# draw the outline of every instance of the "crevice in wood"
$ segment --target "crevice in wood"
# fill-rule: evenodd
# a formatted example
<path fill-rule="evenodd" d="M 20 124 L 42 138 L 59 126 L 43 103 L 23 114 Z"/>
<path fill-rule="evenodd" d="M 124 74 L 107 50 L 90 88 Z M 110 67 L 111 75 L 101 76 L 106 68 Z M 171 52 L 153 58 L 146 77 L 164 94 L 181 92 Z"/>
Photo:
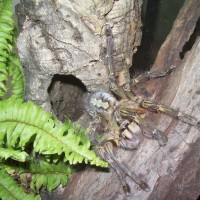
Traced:
<path fill-rule="evenodd" d="M 56 74 L 52 79 L 51 83 L 48 89 L 48 93 L 50 98 L 52 109 L 56 115 L 61 121 L 65 121 L 67 117 L 68 118 L 73 121 L 76 121 L 83 114 L 84 110 L 82 102 L 83 96 L 83 95 L 86 91 L 86 87 L 85 86 L 79 79 L 72 75 L 62 75 Z"/>
<path fill-rule="evenodd" d="M 149 69 L 151 64 L 150 63 L 153 58 L 149 59 L 150 55 L 151 47 L 153 40 L 153 35 L 155 27 L 156 15 L 157 17 L 159 1 L 149 0 L 146 6 L 146 11 L 143 11 L 142 21 L 143 25 L 143 31 L 142 29 L 143 34 L 141 42 L 141 44 L 138 48 L 138 51 L 133 56 L 133 63 L 131 68 L 130 69 L 130 73 L 131 75 L 136 74 L 136 77 L 138 73 L 139 73 Z"/>
<path fill-rule="evenodd" d="M 142 7 L 142 21 L 143 25 L 142 32 L 143 33 L 142 37 L 141 44 L 138 48 L 138 50 L 133 56 L 133 63 L 130 69 L 130 74 L 135 77 L 139 74 L 150 69 L 152 66 L 160 47 L 166 38 L 170 31 L 172 27 L 173 23 L 177 16 L 179 11 L 181 8 L 184 1 L 183 0 L 179 0 L 176 2 L 161 0 L 156 1 L 152 0 L 144 0 L 144 4 Z M 170 11 L 170 16 L 168 15 Z"/>
<path fill-rule="evenodd" d="M 192 49 L 192 47 L 194 44 L 198 36 L 199 38 L 200 34 L 200 18 L 199 18 L 196 24 L 196 26 L 194 30 L 194 31 L 190 37 L 190 38 L 185 44 L 183 47 L 182 52 L 180 52 L 180 58 L 183 59 L 185 55 L 185 53 L 186 53 Z"/>

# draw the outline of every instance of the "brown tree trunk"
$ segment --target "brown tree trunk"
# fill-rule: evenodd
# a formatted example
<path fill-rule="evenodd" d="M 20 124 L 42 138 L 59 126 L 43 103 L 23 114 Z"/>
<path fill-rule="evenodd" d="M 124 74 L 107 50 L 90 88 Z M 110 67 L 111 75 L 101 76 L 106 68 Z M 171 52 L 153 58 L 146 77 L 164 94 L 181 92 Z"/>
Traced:
<path fill-rule="evenodd" d="M 108 77 L 106 68 L 103 61 L 104 36 L 102 32 L 103 25 L 108 22 L 113 26 L 115 42 L 115 54 L 114 59 L 118 71 L 123 67 L 129 68 L 132 59 L 133 49 L 140 45 L 141 33 L 140 10 L 136 0 L 102 1 L 68 1 L 49 1 L 47 5 L 44 1 L 23 1 L 19 9 L 19 15 L 25 14 L 21 21 L 22 29 L 19 39 L 19 50 L 22 61 L 26 69 L 27 85 L 27 98 L 38 102 L 49 111 L 50 107 L 49 96 L 47 92 L 51 79 L 55 74 L 74 75 L 82 81 L 89 91 L 108 88 Z M 147 182 L 151 188 L 151 192 L 144 192 L 132 181 L 128 179 L 131 189 L 132 195 L 128 197 L 124 195 L 117 177 L 113 170 L 107 171 L 89 167 L 85 170 L 73 175 L 68 185 L 60 199 L 71 200 L 88 200 L 135 199 L 139 200 L 152 199 L 166 200 L 185 199 L 196 199 L 199 195 L 200 184 L 199 149 L 200 135 L 197 129 L 167 116 L 149 113 L 149 120 L 167 135 L 168 141 L 166 146 L 160 148 L 156 141 L 145 138 L 136 151 L 126 151 L 120 150 L 120 154 L 131 169 Z M 188 114 L 200 119 L 199 107 L 200 107 L 199 89 L 200 73 L 199 67 L 200 59 L 200 38 L 197 38 L 191 50 L 185 53 L 185 45 L 192 34 L 200 14 L 200 0 L 186 0 L 178 16 L 170 33 L 161 48 L 152 69 L 159 69 L 173 64 L 177 66 L 173 73 L 165 78 L 150 81 L 146 84 L 152 100 L 181 110 Z"/>

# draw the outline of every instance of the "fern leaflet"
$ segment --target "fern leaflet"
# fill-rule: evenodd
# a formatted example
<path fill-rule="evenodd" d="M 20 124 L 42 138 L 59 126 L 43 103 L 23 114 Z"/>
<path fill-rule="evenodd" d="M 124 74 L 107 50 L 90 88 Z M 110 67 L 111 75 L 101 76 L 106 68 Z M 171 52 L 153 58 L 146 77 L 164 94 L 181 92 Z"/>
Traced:
<path fill-rule="evenodd" d="M 17 47 L 16 46 L 17 30 L 14 23 L 12 9 L 12 1 L 10 0 L 3 0 L 5 1 L 0 1 L 0 8 L 1 12 L 0 13 L 0 98 L 8 98 L 8 97 L 13 95 L 13 97 L 22 98 L 24 93 L 24 77 L 21 65 L 18 56 L 13 53 L 13 48 Z M 10 83 L 10 79 L 8 78 L 12 78 L 11 85 Z"/>
<path fill-rule="evenodd" d="M 6 94 L 7 90 L 7 88 L 5 84 L 7 80 L 8 76 L 7 60 L 8 60 L 10 52 L 12 51 L 13 45 L 13 38 L 14 22 L 12 16 L 13 16 L 12 9 L 12 1 L 10 0 L 6 0 L 8 1 L 1 1 L 0 4 L 0 11 L 1 9 L 0 18 L 0 97 L 4 96 Z"/>
<path fill-rule="evenodd" d="M 43 111 L 39 106 L 35 105 L 31 102 L 23 102 L 23 100 L 11 98 L 7 100 L 0 101 L 0 144 L 5 144 L 13 147 L 25 149 L 29 143 L 33 143 L 34 151 L 44 155 L 50 155 L 57 154 L 59 155 L 64 154 L 64 161 L 69 161 L 70 164 L 82 163 L 84 160 L 86 164 L 89 162 L 92 164 L 102 166 L 107 166 L 107 163 L 99 159 L 91 149 L 90 151 L 90 141 L 81 129 L 75 129 L 70 121 L 63 124 L 56 119 L 53 119 L 50 113 Z"/>
<path fill-rule="evenodd" d="M 24 94 L 24 76 L 22 67 L 18 56 L 17 55 L 12 53 L 9 58 L 8 63 L 8 75 L 11 80 L 10 92 L 8 91 L 6 95 L 7 96 L 11 96 L 15 98 L 23 98 Z"/>
<path fill-rule="evenodd" d="M 0 158 L 2 158 L 6 160 L 6 159 L 10 158 L 17 161 L 21 162 L 25 162 L 28 156 L 29 156 L 26 152 L 18 151 L 20 150 L 15 150 L 11 148 L 4 148 L 0 147 Z"/>
<path fill-rule="evenodd" d="M 21 181 L 24 185 L 28 185 L 29 180 L 31 179 L 31 181 L 30 186 L 32 190 L 37 192 L 43 187 L 47 189 L 50 192 L 56 188 L 61 184 L 63 187 L 66 186 L 69 179 L 73 171 L 74 171 L 71 166 L 65 164 L 60 162 L 56 163 L 51 163 L 44 161 L 40 160 L 40 161 L 32 159 L 32 162 L 27 166 L 23 168 L 22 167 L 18 170 L 19 169 L 14 169 L 17 170 L 20 177 Z M 26 178 L 29 177 L 28 179 Z"/>
<path fill-rule="evenodd" d="M 29 195 L 25 193 L 23 189 L 17 185 L 17 183 L 5 172 L 6 171 L 0 170 L 0 198 L 3 200 L 28 200 L 38 200 L 42 199 L 38 196 L 34 196 L 33 194 L 29 194 Z"/>

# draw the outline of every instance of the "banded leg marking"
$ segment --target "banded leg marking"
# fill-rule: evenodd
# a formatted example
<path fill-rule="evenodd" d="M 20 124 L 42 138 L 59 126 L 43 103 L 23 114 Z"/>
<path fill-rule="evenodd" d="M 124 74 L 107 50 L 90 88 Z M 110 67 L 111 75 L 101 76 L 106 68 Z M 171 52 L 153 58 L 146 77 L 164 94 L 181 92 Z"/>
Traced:
<path fill-rule="evenodd" d="M 162 77 L 167 75 L 170 74 L 175 67 L 174 65 L 171 66 L 166 68 L 166 69 L 159 71 L 148 71 L 142 74 L 136 78 L 134 79 L 132 79 L 132 85 L 134 86 L 140 82 L 147 81 L 145 80 L 152 79 Z"/>
<path fill-rule="evenodd" d="M 135 96 L 132 92 L 130 88 L 130 75 L 128 70 L 127 69 L 121 70 L 123 71 L 118 72 L 118 75 L 115 74 L 113 63 L 113 56 L 114 42 L 113 38 L 112 29 L 110 25 L 109 24 L 105 24 L 105 33 L 106 37 L 107 47 L 105 58 L 106 63 L 108 71 L 110 82 L 110 88 L 112 92 L 121 98 L 125 99 L 127 97 L 130 99 L 135 100 Z M 116 83 L 116 76 L 118 76 L 118 83 Z"/>
<path fill-rule="evenodd" d="M 113 53 L 114 43 L 113 38 L 112 29 L 110 25 L 111 24 L 105 24 L 105 31 L 107 47 L 105 58 L 105 63 L 107 67 L 108 72 L 110 81 L 110 88 L 113 93 L 122 98 L 126 98 L 126 96 L 123 91 L 123 89 L 118 87 L 116 83 L 116 76 L 114 71 L 113 62 Z"/>
<path fill-rule="evenodd" d="M 183 113 L 177 110 L 164 105 L 157 104 L 154 102 L 146 100 L 144 100 L 141 104 L 141 106 L 152 111 L 159 111 L 172 117 L 180 120 L 181 121 L 194 126 L 198 126 L 198 127 L 200 126 L 199 121 L 195 118 L 189 115 Z"/>
<path fill-rule="evenodd" d="M 139 127 L 133 122 L 128 121 L 130 120 L 123 120 L 120 125 L 120 129 L 121 133 L 120 135 L 122 136 L 120 139 L 119 143 L 120 147 L 121 147 L 127 150 L 132 150 L 136 149 L 139 145 L 140 143 L 140 139 L 134 134 L 136 134 L 141 131 Z"/>
<path fill-rule="evenodd" d="M 126 176 L 118 166 L 116 162 L 112 160 L 110 160 L 109 164 L 114 170 L 117 174 L 122 185 L 123 189 L 123 191 L 124 191 L 126 195 L 130 195 L 131 194 L 130 187 L 126 181 Z"/>
<path fill-rule="evenodd" d="M 145 120 L 137 115 L 133 117 L 133 120 L 141 127 L 144 132 L 148 134 L 147 136 L 150 136 L 155 139 L 158 140 L 159 145 L 162 146 L 166 145 L 167 141 L 167 138 L 162 131 L 152 128 L 149 124 L 147 124 Z"/>
<path fill-rule="evenodd" d="M 115 158 L 116 156 L 112 149 L 113 147 L 111 142 L 108 142 L 104 144 L 105 145 L 99 147 L 98 149 L 98 153 L 101 158 L 108 162 L 111 168 L 116 172 L 121 183 L 123 187 L 123 189 L 126 195 L 130 195 L 130 188 L 127 182 L 126 181 L 126 175 L 118 165 L 115 161 Z"/>
<path fill-rule="evenodd" d="M 105 59 L 107 67 L 108 67 L 109 77 L 112 78 L 115 76 L 113 66 L 113 54 L 112 56 L 113 52 L 114 44 L 113 38 L 112 29 L 110 25 L 111 24 L 105 24 L 105 32 L 107 45 L 106 49 L 107 47 Z"/>
<path fill-rule="evenodd" d="M 119 142 L 120 147 L 126 150 L 134 150 L 139 146 L 139 142 L 140 142 L 138 138 L 135 139 L 137 140 L 131 139 L 127 139 L 121 138 Z"/>

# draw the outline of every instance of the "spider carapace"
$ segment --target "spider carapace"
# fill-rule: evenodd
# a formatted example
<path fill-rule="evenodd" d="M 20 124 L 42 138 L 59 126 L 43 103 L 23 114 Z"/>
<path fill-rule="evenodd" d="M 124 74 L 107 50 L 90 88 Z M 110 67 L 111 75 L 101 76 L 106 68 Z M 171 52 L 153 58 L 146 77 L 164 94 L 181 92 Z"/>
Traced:
<path fill-rule="evenodd" d="M 164 105 L 160 105 L 154 102 L 147 100 L 141 96 L 135 95 L 131 88 L 137 84 L 143 81 L 154 78 L 162 77 L 169 74 L 176 66 L 171 66 L 161 71 L 145 72 L 136 78 L 131 80 L 127 68 L 118 75 L 118 85 L 116 82 L 116 77 L 113 62 L 113 43 L 114 45 L 112 30 L 111 26 L 109 24 L 105 24 L 106 48 L 105 60 L 109 75 L 110 87 L 111 93 L 103 91 L 99 91 L 87 94 L 84 101 L 86 110 L 92 119 L 92 122 L 90 126 L 90 140 L 97 145 L 97 153 L 101 158 L 109 163 L 110 167 L 114 169 L 117 174 L 125 192 L 128 196 L 130 193 L 130 188 L 126 181 L 126 176 L 129 176 L 142 189 L 146 191 L 150 191 L 150 186 L 129 169 L 128 165 L 123 162 L 117 155 L 115 149 L 119 148 L 123 148 L 127 150 L 133 150 L 137 148 L 140 142 L 135 133 L 139 131 L 152 138 L 157 140 L 160 146 L 164 146 L 167 142 L 167 137 L 159 130 L 152 127 L 145 121 L 144 117 L 147 110 L 154 111 L 158 111 L 189 124 L 195 126 L 200 127 L 198 120 L 177 110 L 171 108 Z M 102 140 L 97 137 L 98 133 L 103 133 Z"/>

